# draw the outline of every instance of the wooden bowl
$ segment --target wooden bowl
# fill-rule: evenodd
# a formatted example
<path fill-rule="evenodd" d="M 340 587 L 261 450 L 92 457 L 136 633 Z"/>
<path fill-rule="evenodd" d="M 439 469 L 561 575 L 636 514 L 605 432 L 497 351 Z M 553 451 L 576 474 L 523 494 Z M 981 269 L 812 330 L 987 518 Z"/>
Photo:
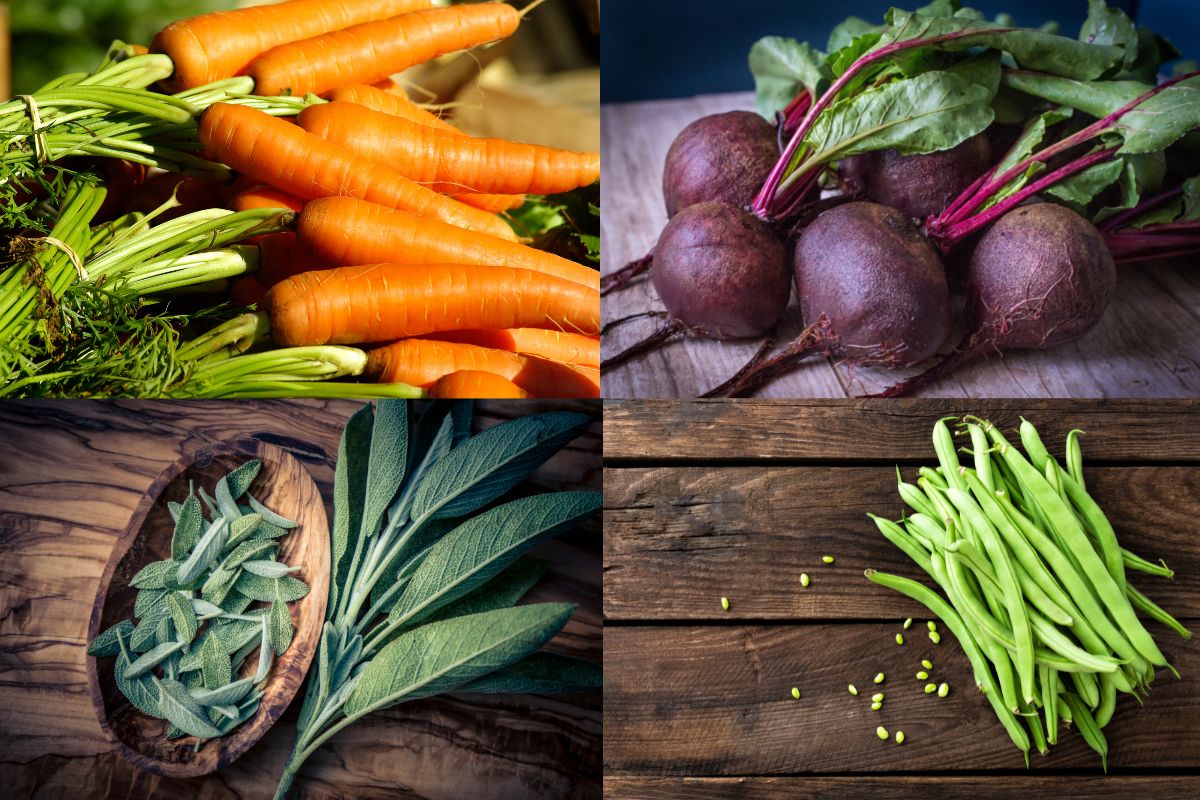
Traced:
<path fill-rule="evenodd" d="M 206 741 L 197 753 L 193 736 L 167 740 L 167 722 L 147 716 L 133 707 L 116 687 L 113 672 L 116 659 L 87 657 L 89 688 L 101 728 L 120 754 L 141 769 L 170 777 L 192 777 L 211 773 L 234 761 L 262 737 L 290 703 L 304 679 L 318 646 L 327 603 L 330 559 L 328 523 L 319 489 L 302 465 L 284 450 L 252 438 L 210 445 L 173 464 L 158 477 L 142 499 L 113 550 L 101 580 L 89 625 L 88 641 L 117 622 L 132 618 L 137 590 L 129 585 L 133 576 L 147 563 L 170 558 L 174 524 L 165 504 L 169 501 L 182 502 L 187 495 L 189 479 L 212 494 L 216 481 L 237 466 L 255 457 L 262 460 L 262 469 L 249 490 L 270 509 L 297 522 L 299 526 L 280 539 L 279 561 L 303 567 L 298 576 L 310 586 L 310 591 L 302 600 L 289 604 L 295 632 L 290 648 L 274 661 L 257 714 L 222 738 Z M 245 672 L 253 673 L 257 663 L 257 654 L 249 655 Z"/>

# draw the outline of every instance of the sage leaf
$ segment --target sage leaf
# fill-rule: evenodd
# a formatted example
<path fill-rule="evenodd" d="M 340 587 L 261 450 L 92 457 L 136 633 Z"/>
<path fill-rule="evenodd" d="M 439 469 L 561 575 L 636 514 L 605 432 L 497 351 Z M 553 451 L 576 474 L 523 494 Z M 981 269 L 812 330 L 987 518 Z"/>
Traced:
<path fill-rule="evenodd" d="M 759 114 L 773 121 L 776 113 L 784 110 L 801 92 L 807 90 L 815 97 L 820 97 L 820 89 L 828 83 L 829 77 L 824 54 L 804 42 L 780 36 L 766 36 L 754 43 L 749 52 L 749 68 L 755 80 L 756 108 Z"/>
<path fill-rule="evenodd" d="M 378 532 L 385 513 L 404 481 L 408 460 L 408 403 L 402 400 L 381 399 L 376 406 L 372 430 L 361 526 L 362 534 L 369 538 Z"/>
<path fill-rule="evenodd" d="M 197 492 L 204 505 L 207 510 L 209 515 L 214 521 L 222 516 L 219 508 L 215 500 L 207 493 L 203 487 L 198 487 Z"/>
<path fill-rule="evenodd" d="M 286 602 L 298 600 L 307 595 L 309 588 L 303 581 L 291 576 L 286 576 L 279 578 L 267 578 L 246 572 L 241 572 L 234 587 L 241 593 L 255 600 L 270 602 L 276 600 L 276 586 Z"/>
<path fill-rule="evenodd" d="M 201 618 L 209 618 L 218 616 L 225 612 L 225 609 L 201 598 L 192 598 L 191 603 L 193 611 Z"/>
<path fill-rule="evenodd" d="M 386 646 L 367 664 L 355 689 L 346 702 L 345 712 L 348 717 L 357 717 L 404 700 L 453 690 L 467 682 L 517 661 L 538 649 L 561 629 L 574 609 L 569 603 L 528 605 L 436 622 L 408 631 Z"/>
<path fill-rule="evenodd" d="M 169 723 L 166 735 L 167 740 L 174 740 L 188 735 L 187 732 Z"/>
<path fill-rule="evenodd" d="M 227 522 L 231 523 L 240 518 L 241 514 L 233 497 L 227 477 L 218 480 L 216 484 L 214 493 L 216 502 L 220 515 L 224 517 Z"/>
<path fill-rule="evenodd" d="M 221 644 L 224 652 L 228 654 L 235 653 L 243 648 L 257 640 L 262 623 L 261 618 L 255 621 L 239 620 L 225 620 L 215 630 L 216 637 Z"/>
<path fill-rule="evenodd" d="M 270 540 L 263 540 L 253 539 L 242 542 L 235 547 L 222 559 L 221 568 L 228 570 L 232 570 L 242 565 L 245 561 L 263 556 L 273 557 L 278 544 Z"/>
<path fill-rule="evenodd" d="M 166 719 L 178 728 L 193 736 L 203 739 L 220 737 L 221 732 L 204 717 L 202 708 L 192 698 L 184 685 L 176 681 L 159 679 L 156 682 L 160 691 L 160 708 Z"/>
<path fill-rule="evenodd" d="M 172 560 L 150 562 L 138 572 L 130 581 L 130 585 L 139 589 L 162 589 L 166 587 L 165 580 L 178 570 L 178 563 Z"/>
<path fill-rule="evenodd" d="M 154 646 L 158 625 L 167 615 L 164 602 L 163 607 L 143 616 L 131 633 L 129 645 L 135 652 L 145 652 Z"/>
<path fill-rule="evenodd" d="M 525 557 L 518 560 L 480 587 L 460 598 L 440 608 L 429 619 L 448 619 L 513 606 L 531 589 L 544 574 L 549 565 L 547 561 Z"/>
<path fill-rule="evenodd" d="M 294 631 L 287 601 L 282 599 L 282 594 L 277 593 L 277 599 L 271 605 L 268 619 L 269 629 L 269 638 L 273 649 L 276 655 L 282 656 L 292 641 Z"/>
<path fill-rule="evenodd" d="M 331 613 L 337 608 L 341 588 L 347 580 L 350 567 L 351 536 L 358 537 L 361 533 L 362 510 L 365 496 L 367 468 L 373 424 L 373 406 L 366 404 L 348 420 L 340 441 L 338 458 L 335 470 L 333 523 L 331 527 L 331 575 L 328 607 Z"/>
<path fill-rule="evenodd" d="M 244 495 L 259 473 L 262 463 L 260 459 L 252 459 L 239 466 L 228 474 L 225 479 L 232 499 L 236 500 Z"/>
<path fill-rule="evenodd" d="M 293 567 L 286 564 L 270 560 L 251 560 L 242 563 L 242 568 L 252 574 L 267 578 L 279 578 L 289 574 L 300 570 L 300 567 Z"/>
<path fill-rule="evenodd" d="M 184 644 L 190 644 L 195 637 L 199 626 L 199 622 L 190 600 L 178 592 L 172 592 L 167 598 L 168 609 L 178 640 Z"/>
<path fill-rule="evenodd" d="M 145 674 L 172 654 L 180 650 L 185 646 L 183 642 L 174 641 L 160 644 L 141 656 L 130 664 L 125 671 L 126 678 L 135 678 Z"/>
<path fill-rule="evenodd" d="M 372 588 L 371 602 L 380 612 L 385 613 L 393 606 L 400 596 L 398 592 L 393 590 L 397 582 L 406 581 L 430 547 L 461 523 L 462 519 L 448 518 L 427 521 L 412 531 L 405 542 L 391 553 L 378 581 Z M 390 598 L 385 602 L 384 597 L 385 593 Z"/>
<path fill-rule="evenodd" d="M 432 547 L 412 576 L 400 600 L 388 615 L 390 620 L 417 621 L 490 580 L 540 541 L 576 526 L 599 511 L 602 497 L 596 492 L 551 492 L 519 499 L 491 509 L 464 522 Z"/>
<path fill-rule="evenodd" d="M 249 538 L 251 540 L 268 540 L 280 537 L 288 533 L 290 529 L 284 528 L 269 522 L 264 518 L 259 524 Z"/>
<path fill-rule="evenodd" d="M 201 670 L 203 685 L 206 689 L 214 689 L 228 684 L 232 678 L 231 658 L 225 651 L 217 637 L 210 636 L 205 639 L 201 649 Z"/>
<path fill-rule="evenodd" d="M 352 671 L 358 663 L 362 652 L 363 642 L 361 635 L 355 635 L 351 640 L 345 651 L 338 660 L 331 679 L 332 686 L 340 686 L 348 680 Z"/>
<path fill-rule="evenodd" d="M 583 432 L 593 421 L 588 415 L 569 412 L 552 412 L 513 419 L 492 427 L 465 441 L 431 467 L 414 494 L 411 515 L 413 519 L 461 516 L 473 512 L 508 491 L 560 448 Z"/>
<path fill-rule="evenodd" d="M 603 669 L 599 662 L 542 651 L 534 653 L 519 661 L 462 685 L 457 691 L 464 692 L 489 693 L 552 694 L 575 693 L 592 691 L 602 687 Z"/>
<path fill-rule="evenodd" d="M 174 501 L 167 501 L 167 509 L 169 514 L 174 522 L 178 522 L 179 516 L 182 509 L 182 504 Z"/>
<path fill-rule="evenodd" d="M 234 590 L 230 592 L 223 603 L 223 608 L 230 614 L 239 614 L 244 612 L 254 600 Z"/>
<path fill-rule="evenodd" d="M 136 617 L 142 619 L 152 614 L 156 611 L 165 611 L 165 604 L 168 591 L 163 589 L 140 590 L 136 598 L 134 612 Z"/>
<path fill-rule="evenodd" d="M 217 726 L 223 735 L 228 733 L 241 724 L 252 717 L 257 711 L 259 707 L 262 694 L 257 692 L 257 695 L 252 697 L 238 706 L 238 715 L 236 719 L 223 719 Z"/>
<path fill-rule="evenodd" d="M 270 639 L 268 620 L 264 617 L 261 628 L 261 634 L 259 662 L 255 673 L 254 682 L 259 683 L 266 679 L 269 673 L 272 661 L 272 649 Z"/>
<path fill-rule="evenodd" d="M 150 676 L 135 678 L 128 677 L 126 673 L 131 664 L 129 653 L 125 648 L 122 635 L 118 632 L 118 645 L 120 650 L 114 668 L 114 676 L 117 687 L 135 708 L 150 716 L 161 719 L 165 717 L 160 708 L 159 693 Z"/>
<path fill-rule="evenodd" d="M 226 569 L 222 567 L 218 567 L 211 572 L 201 588 L 202 598 L 224 608 L 230 595 L 234 592 L 236 582 L 241 573 L 240 567 L 231 569 Z"/>
<path fill-rule="evenodd" d="M 155 629 L 155 644 L 160 644 L 169 643 L 175 641 L 175 635 L 173 622 L 168 613 L 160 619 Z"/>
<path fill-rule="evenodd" d="M 238 711 L 236 706 L 212 705 L 211 709 L 219 714 L 219 715 L 231 720 L 236 720 L 238 717 Z"/>
<path fill-rule="evenodd" d="M 235 518 L 230 524 L 230 533 L 228 541 L 226 543 L 226 547 L 232 547 L 242 543 L 252 535 L 260 524 L 262 519 L 259 514 L 255 513 Z"/>
<path fill-rule="evenodd" d="M 183 584 L 190 584 L 202 575 L 205 570 L 216 560 L 225 544 L 228 528 L 226 521 L 220 518 L 211 524 L 185 562 L 178 567 L 178 581 Z"/>
<path fill-rule="evenodd" d="M 191 688 L 190 693 L 193 698 L 200 706 L 235 705 L 243 701 L 253 690 L 254 682 L 249 678 L 244 678 L 214 689 L 205 689 Z"/>
<path fill-rule="evenodd" d="M 199 499 L 193 494 L 189 494 L 180 509 L 172 539 L 172 559 L 181 562 L 197 543 L 201 535 L 204 521 Z"/>
<path fill-rule="evenodd" d="M 282 516 L 268 508 L 259 501 L 252 494 L 247 494 L 248 501 L 252 510 L 260 515 L 264 521 L 274 526 L 285 529 L 293 529 L 297 527 L 298 523 Z"/>
<path fill-rule="evenodd" d="M 118 634 L 127 639 L 135 628 L 133 621 L 127 619 L 119 622 L 97 635 L 88 646 L 88 655 L 95 657 L 109 657 L 116 656 L 120 651 L 120 646 L 118 640 Z"/>
<path fill-rule="evenodd" d="M 338 654 L 334 652 L 338 645 L 338 635 L 331 622 L 327 621 L 323 625 L 317 654 L 318 662 L 317 667 L 318 695 L 323 698 L 328 696 L 330 679 L 334 665 L 332 661 Z M 300 725 L 300 729 L 304 730 L 304 725 Z"/>

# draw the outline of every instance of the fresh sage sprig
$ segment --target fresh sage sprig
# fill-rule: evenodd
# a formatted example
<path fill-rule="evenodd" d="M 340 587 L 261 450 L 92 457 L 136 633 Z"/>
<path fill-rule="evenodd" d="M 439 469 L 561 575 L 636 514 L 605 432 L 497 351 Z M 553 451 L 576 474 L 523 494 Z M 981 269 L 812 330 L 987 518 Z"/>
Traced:
<path fill-rule="evenodd" d="M 277 562 L 278 539 L 297 525 L 270 510 L 247 491 L 262 468 L 260 460 L 251 460 L 216 482 L 213 498 L 192 486 L 183 502 L 168 501 L 168 509 L 175 522 L 170 559 L 151 562 L 134 575 L 130 584 L 139 590 L 135 603 L 136 620 L 123 620 L 98 635 L 88 648 L 91 656 L 117 658 L 114 674 L 119 691 L 141 712 L 169 721 L 168 738 L 195 736 L 197 750 L 204 739 L 222 737 L 255 714 L 274 657 L 285 653 L 294 635 L 288 604 L 307 595 L 308 585 L 294 575 L 300 568 Z M 242 678 L 247 661 L 258 650 L 254 674 Z M 252 609 L 255 602 L 270 603 Z"/>
<path fill-rule="evenodd" d="M 602 668 L 595 662 L 538 650 L 564 626 L 574 607 L 563 602 L 514 606 L 542 575 L 547 565 L 525 556 L 535 544 L 571 529 L 600 511 L 600 493 L 581 491 L 546 492 L 495 504 L 538 466 L 585 430 L 593 419 L 581 413 L 547 413 L 520 417 L 471 436 L 472 403 L 430 403 L 419 416 L 407 401 L 386 399 L 364 407 L 348 421 L 341 442 L 335 476 L 330 596 L 317 659 L 309 677 L 294 748 L 275 795 L 284 798 L 303 762 L 333 735 L 374 710 L 445 692 L 579 692 L 599 687 Z"/>

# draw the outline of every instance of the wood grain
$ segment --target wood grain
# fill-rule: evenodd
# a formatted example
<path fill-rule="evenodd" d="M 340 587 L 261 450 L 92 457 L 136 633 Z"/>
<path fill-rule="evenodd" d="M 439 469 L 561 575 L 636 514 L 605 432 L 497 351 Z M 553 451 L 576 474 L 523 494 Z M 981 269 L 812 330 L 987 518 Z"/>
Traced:
<path fill-rule="evenodd" d="M 320 488 L 328 514 L 338 439 L 346 419 L 361 406 L 357 401 L 294 401 L 102 402 L 90 401 L 0 403 L 0 443 L 7 455 L 0 459 L 0 709 L 0 783 L 12 797 L 258 798 L 271 795 L 293 743 L 298 703 L 242 758 L 210 777 L 169 779 L 140 771 L 114 753 L 96 721 L 86 687 L 87 626 L 102 571 L 130 514 L 165 465 L 218 440 L 250 437 L 280 446 L 304 464 Z M 292 795 L 299 798 L 418 797 L 425 798 L 600 797 L 601 704 L 597 695 L 559 697 L 459 695 L 416 701 L 374 714 L 335 737 L 305 764 Z M 576 602 L 576 614 L 549 646 L 560 652 L 597 659 L 601 656 L 599 526 L 597 521 L 536 549 L 532 555 L 552 561 L 549 572 L 530 595 L 530 600 Z M 530 485 L 542 488 L 600 488 L 600 427 L 598 423 L 535 472 Z M 478 402 L 478 426 L 551 407 L 598 412 L 596 403 Z"/>
<path fill-rule="evenodd" d="M 329 590 L 329 528 L 321 496 L 313 480 L 296 459 L 282 449 L 253 438 L 217 443 L 188 455 L 168 466 L 144 495 L 114 547 L 100 582 L 87 633 L 89 640 L 122 620 L 134 619 L 138 592 L 130 582 L 146 564 L 171 558 L 174 524 L 166 505 L 168 501 L 182 502 L 194 486 L 212 493 L 217 481 L 251 459 L 259 459 L 263 466 L 248 490 L 267 507 L 298 524 L 279 540 L 278 561 L 302 567 L 297 576 L 309 585 L 309 594 L 288 606 L 295 634 L 286 652 L 274 660 L 256 715 L 229 734 L 195 750 L 196 738 L 188 736 L 173 740 L 166 739 L 167 722 L 140 713 L 117 689 L 113 675 L 115 658 L 87 658 L 89 691 L 102 729 L 121 755 L 139 768 L 167 776 L 186 778 L 212 773 L 237 759 L 277 721 L 303 682 L 319 644 Z M 257 650 L 247 657 L 239 677 L 250 677 L 257 671 Z"/>
<path fill-rule="evenodd" d="M 612 627 L 605 632 L 605 775 L 624 772 L 666 775 L 709 775 L 942 771 L 1022 770 L 1024 761 L 972 680 L 968 662 L 951 635 L 935 647 L 914 624 L 905 646 L 894 645 L 899 623 L 841 624 Z M 1122 694 L 1107 734 L 1110 769 L 1196 769 L 1200 745 L 1200 646 L 1163 637 L 1160 645 L 1184 677 L 1178 681 L 1161 671 L 1144 706 Z M 1099 759 L 1074 731 L 1063 732 L 1047 756 L 1030 755 L 1032 769 L 1099 769 Z M 932 679 L 952 686 L 948 698 L 926 695 L 915 674 L 923 657 L 933 661 Z M 877 739 L 878 725 L 907 734 L 903 745 Z M 869 695 L 878 690 L 886 694 L 882 711 L 871 712 Z M 881 687 L 871 682 L 879 670 L 888 677 Z M 848 683 L 859 686 L 860 696 L 849 695 Z M 801 700 L 791 698 L 791 687 L 800 688 Z"/>
<path fill-rule="evenodd" d="M 714 464 L 747 461 L 897 462 L 928 463 L 933 457 L 931 438 L 932 422 L 943 416 L 982 415 L 1010 433 L 1024 416 L 1034 422 L 1051 452 L 1059 453 L 1068 430 L 1078 427 L 1087 433 L 1080 439 L 1086 463 L 1192 463 L 1200 460 L 1200 401 L 1137 400 L 1105 401 L 903 399 L 889 402 L 812 400 L 666 401 L 607 402 L 605 406 L 605 463 L 646 460 L 662 463 L 697 461 Z"/>
<path fill-rule="evenodd" d="M 1121 267 L 1116 297 L 1098 327 L 1078 341 L 1043 352 L 1019 352 L 969 365 L 920 394 L 931 397 L 1196 397 L 1200 390 L 1200 273 L 1182 259 L 1179 263 Z M 602 222 L 602 273 L 608 274 L 652 248 L 666 220 L 661 191 L 662 168 L 669 144 L 684 126 L 703 115 L 736 109 L 753 109 L 753 97 L 745 93 L 643 103 L 602 105 L 601 111 L 605 195 Z M 604 398 L 694 397 L 727 379 L 752 355 L 758 344 L 691 339 L 677 341 L 602 376 Z M 760 391 L 763 397 L 846 397 L 879 391 L 912 372 L 853 368 L 820 358 Z M 602 299 L 602 315 L 605 321 L 661 306 L 647 280 Z M 604 356 L 610 356 L 653 330 L 656 320 L 640 320 L 623 326 L 604 338 Z M 794 299 L 779 335 L 790 340 L 802 327 Z"/>

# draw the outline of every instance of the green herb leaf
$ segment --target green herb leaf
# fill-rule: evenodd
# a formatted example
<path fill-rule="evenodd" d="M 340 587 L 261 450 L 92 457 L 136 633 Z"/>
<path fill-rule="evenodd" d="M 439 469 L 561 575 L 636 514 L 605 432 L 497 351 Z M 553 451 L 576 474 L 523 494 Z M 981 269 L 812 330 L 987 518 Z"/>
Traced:
<path fill-rule="evenodd" d="M 190 693 L 194 700 L 201 706 L 209 706 L 237 704 L 243 701 L 253 690 L 254 682 L 249 678 L 244 678 L 224 685 L 214 689 L 206 689 L 190 688 Z"/>
<path fill-rule="evenodd" d="M 256 621 L 240 620 L 225 620 L 216 629 L 218 638 L 226 653 L 235 653 L 255 641 L 260 633 L 262 624 L 261 619 Z"/>
<path fill-rule="evenodd" d="M 552 492 L 519 499 L 492 509 L 466 521 L 433 546 L 414 573 L 398 603 L 388 615 L 391 620 L 418 621 L 450 602 L 467 594 L 495 576 L 542 540 L 574 527 L 600 510 L 602 496 L 595 492 Z"/>
<path fill-rule="evenodd" d="M 341 439 L 335 472 L 333 524 L 331 528 L 331 575 L 328 609 L 330 616 L 337 610 L 340 589 L 348 578 L 350 555 L 350 536 L 360 534 L 371 434 L 373 423 L 373 407 L 367 403 L 348 420 Z"/>
<path fill-rule="evenodd" d="M 163 607 L 155 609 L 152 613 L 143 616 L 131 633 L 129 645 L 135 652 L 145 652 L 154 646 L 158 625 L 167 615 L 165 604 L 165 593 L 164 595 Z"/>
<path fill-rule="evenodd" d="M 554 412 L 523 417 L 494 426 L 465 441 L 432 466 L 414 495 L 411 515 L 413 519 L 461 516 L 473 512 L 508 491 L 554 453 L 585 430 L 593 420 L 588 415 L 566 412 Z"/>
<path fill-rule="evenodd" d="M 215 500 L 220 514 L 231 524 L 241 516 L 240 511 L 237 506 L 228 481 L 228 477 L 224 477 L 217 482 L 215 488 Z"/>
<path fill-rule="evenodd" d="M 260 459 L 253 459 L 243 464 L 232 471 L 226 476 L 227 487 L 231 496 L 235 501 L 245 494 L 259 473 L 262 463 Z"/>
<path fill-rule="evenodd" d="M 225 519 L 218 519 L 210 525 L 209 529 L 204 534 L 187 560 L 178 567 L 178 581 L 182 584 L 190 584 L 201 576 L 208 567 L 212 565 L 219 555 L 226 542 L 228 527 Z"/>
<path fill-rule="evenodd" d="M 192 610 L 199 616 L 208 617 L 216 617 L 223 613 L 225 609 L 212 603 L 200 598 L 192 598 L 191 601 Z"/>
<path fill-rule="evenodd" d="M 179 564 L 172 560 L 150 562 L 138 572 L 130 581 L 130 585 L 140 589 L 160 589 L 165 588 L 165 581 L 168 576 L 178 571 Z"/>
<path fill-rule="evenodd" d="M 221 641 L 216 637 L 210 636 L 205 638 L 201 648 L 201 671 L 203 679 L 203 686 L 207 689 L 216 689 L 229 683 L 232 678 L 232 672 L 231 659 L 221 646 Z"/>
<path fill-rule="evenodd" d="M 226 570 L 234 570 L 248 560 L 257 558 L 265 554 L 273 554 L 277 544 L 269 539 L 253 539 L 242 542 L 235 547 L 222 559 L 221 567 Z"/>
<path fill-rule="evenodd" d="M 268 620 L 264 617 L 261 627 L 261 636 L 259 648 L 259 661 L 254 678 L 254 682 L 258 683 L 265 680 L 269 673 L 272 660 L 272 649 L 271 645 Z"/>
<path fill-rule="evenodd" d="M 541 579 L 550 564 L 546 560 L 524 557 L 512 564 L 477 589 L 438 609 L 431 617 L 431 621 L 470 615 L 513 606 Z"/>
<path fill-rule="evenodd" d="M 203 524 L 203 517 L 199 499 L 194 494 L 190 494 L 181 506 L 172 538 L 172 559 L 182 562 L 199 540 L 202 532 Z"/>
<path fill-rule="evenodd" d="M 165 613 L 165 604 L 168 591 L 164 589 L 150 589 L 140 591 L 136 598 L 134 611 L 136 618 L 143 619 L 159 610 Z"/>
<path fill-rule="evenodd" d="M 368 663 L 345 706 L 347 717 L 357 717 L 402 701 L 453 690 L 465 683 L 513 663 L 538 649 L 561 629 L 574 609 L 570 604 L 537 604 L 489 612 L 432 623 L 407 632 L 385 647 Z"/>
<path fill-rule="evenodd" d="M 227 613 L 234 614 L 239 614 L 245 611 L 254 601 L 250 598 L 233 589 L 224 600 L 223 605 Z"/>
<path fill-rule="evenodd" d="M 289 519 L 285 518 L 265 506 L 252 495 L 247 494 L 250 507 L 261 516 L 263 520 L 271 525 L 288 530 L 296 528 L 298 523 Z"/>
<path fill-rule="evenodd" d="M 199 622 L 193 608 L 190 600 L 178 592 L 172 592 L 167 598 L 168 611 L 179 641 L 184 644 L 190 644 L 195 637 L 199 626 Z"/>
<path fill-rule="evenodd" d="M 235 584 L 237 591 L 255 600 L 272 602 L 277 599 L 276 593 L 278 584 L 278 590 L 286 602 L 298 600 L 307 595 L 309 588 L 303 581 L 291 576 L 285 576 L 281 578 L 266 578 L 243 571 Z"/>
<path fill-rule="evenodd" d="M 241 573 L 240 567 L 229 569 L 218 567 L 206 579 L 201 589 L 202 598 L 222 607 L 226 606 L 227 599 L 231 594 Z"/>
<path fill-rule="evenodd" d="M 198 738 L 218 738 L 222 733 L 204 718 L 204 711 L 189 694 L 187 688 L 177 681 L 163 679 L 156 681 L 160 691 L 160 707 L 163 715 L 176 727 Z"/>
<path fill-rule="evenodd" d="M 535 652 L 520 661 L 462 685 L 458 688 L 459 692 L 549 694 L 574 693 L 593 691 L 602 686 L 603 668 L 599 662 L 547 652 Z"/>
<path fill-rule="evenodd" d="M 279 578 L 299 570 L 299 567 L 292 567 L 286 564 L 270 560 L 252 560 L 242 563 L 242 568 L 248 572 L 262 577 L 271 578 Z"/>
<path fill-rule="evenodd" d="M 130 620 L 122 620 L 96 636 L 90 644 L 88 650 L 88 655 L 96 657 L 109 657 L 116 656 L 120 651 L 118 635 L 126 639 L 130 636 L 135 627 L 134 623 Z"/>
<path fill-rule="evenodd" d="M 125 677 L 130 679 L 140 677 L 148 672 L 172 654 L 180 650 L 185 646 L 183 642 L 176 641 L 160 644 L 141 656 L 125 668 Z"/>
<path fill-rule="evenodd" d="M 760 115 L 774 121 L 775 114 L 783 110 L 804 90 L 811 92 L 813 97 L 817 97 L 829 80 L 825 64 L 825 55 L 813 48 L 807 43 L 780 36 L 767 36 L 754 43 L 749 52 L 749 68 L 755 80 L 756 94 L 756 107 Z"/>
<path fill-rule="evenodd" d="M 278 594 L 278 599 L 271 604 L 269 616 L 269 640 L 276 655 L 282 656 L 292 641 L 294 631 L 287 602 Z"/>
<path fill-rule="evenodd" d="M 114 676 L 117 687 L 135 708 L 150 716 L 161 719 L 165 717 L 159 703 L 159 693 L 150 676 L 135 678 L 127 677 L 126 673 L 131 664 L 129 653 L 125 649 L 122 635 L 118 633 L 118 642 L 120 650 L 114 668 Z"/>
<path fill-rule="evenodd" d="M 404 480 L 408 461 L 408 408 L 406 400 L 381 399 L 376 406 L 372 431 L 361 526 L 363 534 L 369 538 L 378 532 L 385 512 L 391 504 Z"/>
<path fill-rule="evenodd" d="M 230 524 L 230 535 L 224 547 L 228 548 L 243 543 L 247 538 L 251 537 L 261 523 L 262 519 L 258 513 L 253 513 L 235 518 Z"/>

